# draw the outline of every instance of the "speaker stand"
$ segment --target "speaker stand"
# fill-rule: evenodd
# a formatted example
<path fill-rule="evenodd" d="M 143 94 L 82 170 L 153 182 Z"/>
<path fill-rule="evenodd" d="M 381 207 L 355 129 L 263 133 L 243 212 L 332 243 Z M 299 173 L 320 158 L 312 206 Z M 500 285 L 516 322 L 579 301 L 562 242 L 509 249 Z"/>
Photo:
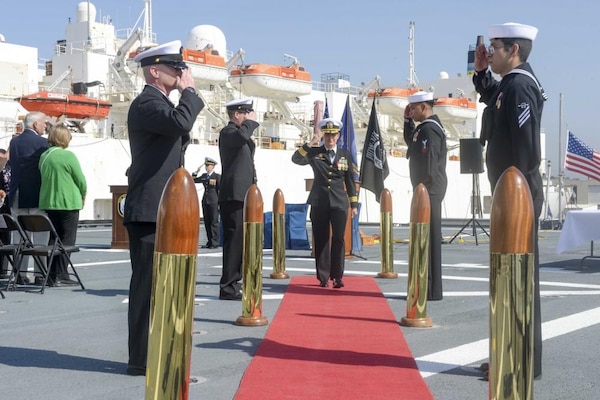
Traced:
<path fill-rule="evenodd" d="M 459 236 L 467 227 L 472 226 L 472 234 L 475 239 L 476 245 L 478 245 L 478 238 L 476 230 L 477 226 L 489 237 L 488 233 L 478 220 L 475 213 L 480 214 L 481 207 L 480 196 L 479 178 L 478 174 L 472 174 L 472 193 L 471 200 L 472 218 L 464 224 L 461 228 L 448 242 L 449 244 L 453 242 L 455 238 Z"/>

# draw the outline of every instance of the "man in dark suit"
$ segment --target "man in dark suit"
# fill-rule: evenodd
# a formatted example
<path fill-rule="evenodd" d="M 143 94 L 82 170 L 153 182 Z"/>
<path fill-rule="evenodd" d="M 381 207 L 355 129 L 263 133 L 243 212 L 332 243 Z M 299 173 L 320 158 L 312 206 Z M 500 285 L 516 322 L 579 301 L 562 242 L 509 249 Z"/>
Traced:
<path fill-rule="evenodd" d="M 128 231 L 132 269 L 129 299 L 129 359 L 127 373 L 131 375 L 144 375 L 146 371 L 147 352 L 154 249 L 157 213 L 161 195 L 169 177 L 183 164 L 185 150 L 190 140 L 189 133 L 204 104 L 195 91 L 193 78 L 182 58 L 180 41 L 174 41 L 147 50 L 137 55 L 133 60 L 140 63 L 147 83 L 142 92 L 131 104 L 128 115 L 128 126 L 132 160 L 128 175 L 128 190 L 124 212 L 124 223 Z M 169 93 L 176 89 L 180 92 L 179 104 L 175 107 L 168 97 Z"/>
<path fill-rule="evenodd" d="M 220 185 L 221 175 L 214 172 L 214 168 L 217 163 L 214 159 L 206 156 L 204 166 L 207 171 L 198 177 L 201 166 L 192 174 L 195 183 L 201 183 L 204 187 L 204 193 L 202 199 L 202 208 L 205 228 L 207 235 L 207 243 L 201 247 L 213 249 L 219 247 L 219 219 L 218 196 Z"/>
<path fill-rule="evenodd" d="M 337 143 L 342 126 L 341 122 L 327 117 L 318 124 L 323 135 L 324 145 L 319 146 L 320 139 L 315 135 L 310 142 L 297 149 L 292 156 L 292 161 L 299 165 L 310 165 L 314 173 L 314 182 L 307 201 L 311 206 L 310 216 L 314 238 L 314 245 L 317 277 L 321 287 L 327 287 L 330 278 L 334 281 L 333 288 L 340 288 L 344 286 L 343 280 L 345 249 L 344 235 L 346 226 L 349 201 L 352 208 L 352 217 L 357 215 L 358 198 L 352 173 L 351 154 L 346 150 L 337 147 Z"/>
<path fill-rule="evenodd" d="M 222 172 L 219 199 L 220 212 L 223 229 L 223 264 L 219 298 L 223 300 L 241 300 L 242 296 L 241 287 L 242 269 L 243 221 L 243 211 L 245 196 L 247 191 L 251 185 L 256 183 L 256 173 L 254 163 L 255 144 L 252 138 L 252 134 L 259 125 L 256 121 L 256 116 L 251 99 L 233 100 L 225 105 L 230 121 L 228 125 L 221 130 L 219 138 L 219 151 L 222 164 Z"/>
<path fill-rule="evenodd" d="M 38 165 L 41 154 L 49 147 L 47 139 L 41 136 L 46 132 L 47 116 L 41 112 L 31 112 L 26 115 L 24 121 L 24 131 L 12 139 L 9 146 L 9 151 L 11 167 L 11 178 L 9 186 L 8 205 L 14 218 L 21 214 L 46 214 L 38 208 L 41 183 L 41 177 Z M 49 237 L 48 233 L 33 233 L 32 238 L 34 243 L 47 244 Z M 44 281 L 38 270 L 38 266 L 33 263 L 37 284 Z M 17 277 L 17 282 L 27 283 L 30 281 L 23 272 L 20 277 Z"/>

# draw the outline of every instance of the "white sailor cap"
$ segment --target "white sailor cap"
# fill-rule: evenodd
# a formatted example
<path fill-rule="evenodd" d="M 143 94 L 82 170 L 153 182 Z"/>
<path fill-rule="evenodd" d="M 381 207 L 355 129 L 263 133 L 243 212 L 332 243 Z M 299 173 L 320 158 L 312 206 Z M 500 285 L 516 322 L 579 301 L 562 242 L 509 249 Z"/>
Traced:
<path fill-rule="evenodd" d="M 512 38 L 516 38 L 527 39 L 533 41 L 535 40 L 538 30 L 536 27 L 513 22 L 509 22 L 504 24 L 492 25 L 488 28 L 488 35 L 490 39 Z"/>
<path fill-rule="evenodd" d="M 419 91 L 409 96 L 408 95 L 408 100 L 409 104 L 424 102 L 433 101 L 433 92 Z"/>
<path fill-rule="evenodd" d="M 181 41 L 177 40 L 150 48 L 136 55 L 133 60 L 135 62 L 140 62 L 142 67 L 157 64 L 165 64 L 177 69 L 184 69 L 188 68 L 187 64 L 183 62 Z"/>
<path fill-rule="evenodd" d="M 319 129 L 325 134 L 335 134 L 339 133 L 343 126 L 343 124 L 341 121 L 331 118 L 324 118 L 326 119 L 322 119 L 319 123 Z"/>
<path fill-rule="evenodd" d="M 205 157 L 205 161 L 204 164 L 207 165 L 216 165 L 217 163 L 217 161 L 212 158 L 208 157 Z"/>
<path fill-rule="evenodd" d="M 233 100 L 225 104 L 226 109 L 230 111 L 240 111 L 249 112 L 253 111 L 253 102 L 251 98 L 242 98 L 244 99 L 239 99 Z"/>

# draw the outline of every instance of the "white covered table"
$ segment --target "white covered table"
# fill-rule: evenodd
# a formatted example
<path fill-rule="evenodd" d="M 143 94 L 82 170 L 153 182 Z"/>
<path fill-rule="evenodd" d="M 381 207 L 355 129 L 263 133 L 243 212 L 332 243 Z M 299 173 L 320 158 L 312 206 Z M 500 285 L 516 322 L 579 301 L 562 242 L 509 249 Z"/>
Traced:
<path fill-rule="evenodd" d="M 600 239 L 600 210 L 590 210 L 575 210 L 567 212 L 556 250 L 558 254 L 579 246 L 586 242 L 590 242 L 590 255 L 583 257 L 580 262 L 580 267 L 586 258 L 600 258 L 594 255 L 593 242 Z"/>

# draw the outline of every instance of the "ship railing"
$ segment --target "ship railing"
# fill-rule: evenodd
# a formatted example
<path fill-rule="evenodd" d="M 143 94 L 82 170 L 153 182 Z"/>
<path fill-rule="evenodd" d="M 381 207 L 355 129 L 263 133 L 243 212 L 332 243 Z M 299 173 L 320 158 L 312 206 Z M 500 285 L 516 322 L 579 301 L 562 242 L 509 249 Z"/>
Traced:
<path fill-rule="evenodd" d="M 313 81 L 312 86 L 313 90 L 327 92 L 333 92 L 344 93 L 356 96 L 361 92 L 361 88 L 353 86 L 345 87 L 339 87 L 338 82 L 331 82 Z"/>
<path fill-rule="evenodd" d="M 129 28 L 125 29 L 119 29 L 115 30 L 115 35 L 117 39 L 125 40 L 131 36 L 138 28 Z M 151 39 L 153 43 L 157 43 L 157 37 L 156 33 L 153 32 L 151 38 Z M 149 43 L 144 43 L 145 46 Z"/>

